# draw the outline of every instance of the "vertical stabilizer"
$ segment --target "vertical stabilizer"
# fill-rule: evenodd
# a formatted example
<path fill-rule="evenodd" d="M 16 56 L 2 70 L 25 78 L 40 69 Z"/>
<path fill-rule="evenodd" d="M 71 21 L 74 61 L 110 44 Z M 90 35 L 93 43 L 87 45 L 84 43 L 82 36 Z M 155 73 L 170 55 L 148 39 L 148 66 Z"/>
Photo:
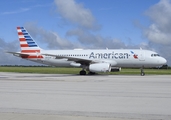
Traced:
<path fill-rule="evenodd" d="M 17 29 L 20 45 L 21 49 L 21 53 L 25 54 L 29 54 L 27 55 L 23 55 L 20 57 L 30 59 L 39 58 L 43 58 L 41 54 L 40 55 L 41 49 L 33 39 L 31 36 L 24 27 L 17 27 Z"/>
<path fill-rule="evenodd" d="M 32 53 L 39 52 L 39 54 L 41 49 L 33 39 L 31 36 L 24 27 L 17 27 L 17 30 L 20 44 L 21 50 L 21 52 Z"/>

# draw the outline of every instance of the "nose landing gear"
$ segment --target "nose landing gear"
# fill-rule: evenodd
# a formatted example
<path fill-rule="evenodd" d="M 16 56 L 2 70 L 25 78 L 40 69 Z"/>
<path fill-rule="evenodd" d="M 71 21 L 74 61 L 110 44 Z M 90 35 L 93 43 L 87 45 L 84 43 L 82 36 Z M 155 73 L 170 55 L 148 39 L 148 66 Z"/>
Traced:
<path fill-rule="evenodd" d="M 141 70 L 141 76 L 144 76 L 145 74 L 143 67 L 144 68 L 142 65 Z"/>

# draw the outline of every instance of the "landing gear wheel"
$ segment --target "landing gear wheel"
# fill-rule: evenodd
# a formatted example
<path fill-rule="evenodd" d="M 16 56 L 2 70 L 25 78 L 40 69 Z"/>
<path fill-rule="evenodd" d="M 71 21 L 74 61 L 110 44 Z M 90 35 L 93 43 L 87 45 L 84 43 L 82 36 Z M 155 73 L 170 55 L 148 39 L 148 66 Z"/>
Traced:
<path fill-rule="evenodd" d="M 86 75 L 86 71 L 82 70 L 80 71 L 80 75 Z"/>
<path fill-rule="evenodd" d="M 95 75 L 97 73 L 93 72 L 89 72 L 89 75 Z"/>
<path fill-rule="evenodd" d="M 141 76 L 144 76 L 145 74 L 143 67 L 144 68 L 142 65 L 141 72 Z"/>
<path fill-rule="evenodd" d="M 143 72 L 141 72 L 141 76 L 144 76 L 146 74 Z"/>

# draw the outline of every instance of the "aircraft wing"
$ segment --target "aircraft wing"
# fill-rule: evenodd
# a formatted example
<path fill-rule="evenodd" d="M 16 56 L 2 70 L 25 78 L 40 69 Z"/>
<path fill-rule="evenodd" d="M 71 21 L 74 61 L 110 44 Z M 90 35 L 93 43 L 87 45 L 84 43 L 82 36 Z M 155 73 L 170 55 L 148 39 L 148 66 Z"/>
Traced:
<path fill-rule="evenodd" d="M 99 62 L 101 61 L 95 61 L 88 59 L 79 58 L 68 56 L 60 56 L 52 54 L 41 54 L 44 55 L 56 57 L 56 59 L 67 59 L 69 61 L 74 61 L 74 62 L 86 65 L 90 65 L 88 64 L 93 63 Z"/>

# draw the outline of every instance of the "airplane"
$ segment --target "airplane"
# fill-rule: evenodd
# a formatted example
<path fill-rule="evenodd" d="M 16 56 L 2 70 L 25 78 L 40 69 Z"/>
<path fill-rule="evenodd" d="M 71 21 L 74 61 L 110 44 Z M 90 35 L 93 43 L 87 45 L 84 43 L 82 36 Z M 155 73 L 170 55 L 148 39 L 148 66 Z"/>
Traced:
<path fill-rule="evenodd" d="M 144 76 L 145 75 L 144 68 L 148 67 L 153 67 L 165 65 L 167 63 L 166 59 L 162 57 L 157 53 L 153 51 L 141 49 L 95 49 L 89 49 L 83 50 L 85 49 L 64 50 L 47 50 L 41 49 L 35 41 L 24 27 L 17 27 L 17 30 L 20 44 L 21 50 L 20 52 L 7 52 L 12 54 L 15 56 L 20 57 L 27 60 L 31 60 L 31 61 L 52 66 L 65 67 L 79 67 L 83 69 L 78 73 L 81 75 L 86 75 L 87 71 L 92 75 L 99 72 L 110 72 L 114 69 L 123 67 L 140 68 L 141 68 L 140 76 Z"/>

